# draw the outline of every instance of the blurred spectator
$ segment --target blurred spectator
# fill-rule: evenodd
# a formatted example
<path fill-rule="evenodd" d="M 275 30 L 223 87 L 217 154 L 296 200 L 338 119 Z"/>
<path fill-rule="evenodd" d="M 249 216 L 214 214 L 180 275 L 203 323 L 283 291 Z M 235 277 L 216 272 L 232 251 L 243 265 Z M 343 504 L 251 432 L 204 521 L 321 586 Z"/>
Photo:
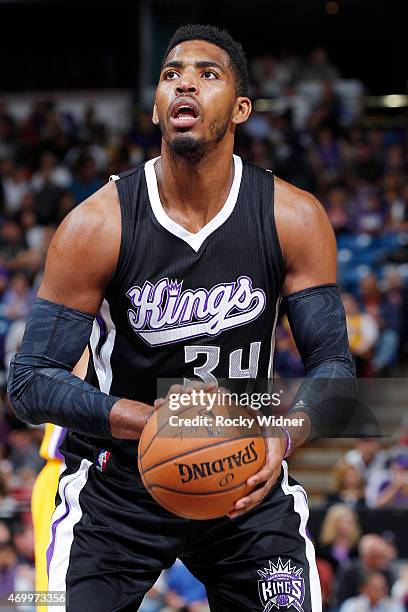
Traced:
<path fill-rule="evenodd" d="M 12 593 L 18 591 L 32 591 L 34 588 L 34 572 L 33 568 L 25 564 L 19 564 L 18 561 L 15 547 L 12 542 L 0 543 L 0 602 L 7 603 L 7 597 Z M 34 612 L 35 606 L 21 606 L 22 612 Z M 14 606 L 10 606 L 12 609 Z"/>
<path fill-rule="evenodd" d="M 346 190 L 340 186 L 333 186 L 328 192 L 324 202 L 328 216 L 334 229 L 336 234 L 347 233 L 351 232 L 350 225 L 350 213 L 348 205 L 348 195 Z"/>
<path fill-rule="evenodd" d="M 342 567 L 348 563 L 351 558 L 357 556 L 357 545 L 361 535 L 361 529 L 359 525 L 357 514 L 348 506 L 343 504 L 336 504 L 329 508 L 322 523 L 317 551 L 317 556 L 329 562 L 335 573 L 340 565 Z"/>
<path fill-rule="evenodd" d="M 321 47 L 317 47 L 311 51 L 307 59 L 299 69 L 298 78 L 305 80 L 328 81 L 338 79 L 340 75 L 338 70 L 334 65 L 329 62 L 326 50 Z"/>
<path fill-rule="evenodd" d="M 322 606 L 324 611 L 328 610 L 333 594 L 334 585 L 335 577 L 333 569 L 331 564 L 327 560 L 317 557 L 316 562 L 319 576 L 322 600 Z"/>
<path fill-rule="evenodd" d="M 25 328 L 25 319 L 18 319 L 10 324 L 5 340 L 4 345 L 4 363 L 7 374 L 9 369 L 11 360 L 12 358 L 19 349 L 22 341 Z"/>
<path fill-rule="evenodd" d="M 358 304 L 357 300 L 350 294 L 342 294 L 342 298 L 345 310 L 349 342 L 351 351 L 355 360 L 356 365 L 357 375 L 363 375 L 363 374 L 370 362 L 374 347 L 378 339 L 379 333 L 378 325 L 375 319 L 369 314 L 362 311 Z"/>
<path fill-rule="evenodd" d="M 25 250 L 26 245 L 22 229 L 16 222 L 10 219 L 7 219 L 3 221 L 0 232 L 0 264 L 9 270 L 12 265 L 13 261 L 21 252 Z"/>
<path fill-rule="evenodd" d="M 406 609 L 408 608 L 408 565 L 405 563 L 400 567 L 399 572 L 399 576 L 397 580 L 392 587 L 391 592 L 392 597 L 398 601 L 402 604 L 404 604 Z"/>
<path fill-rule="evenodd" d="M 175 611 L 179 610 L 183 612 L 209 612 L 206 593 L 204 586 L 191 574 L 180 560 L 176 560 L 174 564 L 166 573 L 165 578 L 168 589 L 164 597 L 166 603 L 171 609 Z"/>
<path fill-rule="evenodd" d="M 341 607 L 339 612 L 404 612 L 404 609 L 398 601 L 393 598 L 387 596 L 389 592 L 385 578 L 381 573 L 375 572 L 371 572 L 366 574 L 362 580 L 360 588 L 360 595 L 346 600 Z"/>
<path fill-rule="evenodd" d="M 381 573 L 385 579 L 386 585 L 386 593 L 389 593 L 395 578 L 390 566 L 395 556 L 395 550 L 385 539 L 378 535 L 374 534 L 367 534 L 362 537 L 358 547 L 359 554 L 359 558 L 353 561 L 345 568 L 341 570 L 339 574 L 338 597 L 338 603 L 341 604 L 348 599 L 359 595 L 359 589 L 366 573 L 371 572 Z"/>
<path fill-rule="evenodd" d="M 304 376 L 304 368 L 286 319 L 282 324 L 278 326 L 276 336 L 276 354 L 274 363 L 275 371 L 275 375 L 285 378 L 299 378 Z"/>
<path fill-rule="evenodd" d="M 381 443 L 377 438 L 363 437 L 355 441 L 354 448 L 346 453 L 344 457 L 344 461 L 356 467 L 361 474 L 366 483 L 369 481 L 370 477 L 374 476 L 383 471 L 387 458 L 387 454 L 381 447 Z"/>
<path fill-rule="evenodd" d="M 4 105 L 0 102 L 0 162 L 5 159 L 12 159 L 14 156 L 16 145 L 14 131 L 14 122 L 10 115 L 7 112 Z"/>
<path fill-rule="evenodd" d="M 9 541 L 11 538 L 11 533 L 9 528 L 5 522 L 1 520 L 0 521 L 0 543 L 4 543 Z"/>
<path fill-rule="evenodd" d="M 21 525 L 16 529 L 13 538 L 19 562 L 21 563 L 25 563 L 32 566 L 34 565 L 34 535 L 33 528 L 31 522 L 29 524 Z"/>
<path fill-rule="evenodd" d="M 379 329 L 379 336 L 375 348 L 372 361 L 372 365 L 373 373 L 379 376 L 383 376 L 387 374 L 390 368 L 396 365 L 398 355 L 400 339 L 403 327 L 403 318 L 402 314 L 403 302 L 401 294 L 397 291 L 381 292 L 375 274 L 368 274 L 361 279 L 360 286 L 360 292 L 363 304 L 367 313 L 371 315 L 376 321 Z"/>
<path fill-rule="evenodd" d="M 333 476 L 333 482 L 332 493 L 327 496 L 327 503 L 331 505 L 340 503 L 345 504 L 355 509 L 360 509 L 365 507 L 364 490 L 364 481 L 362 476 L 358 469 L 353 465 L 341 460 L 337 464 L 334 469 Z"/>
<path fill-rule="evenodd" d="M 63 165 L 59 165 L 55 154 L 50 151 L 45 151 L 41 156 L 39 169 L 33 176 L 31 180 L 31 187 L 34 192 L 38 193 L 49 183 L 54 185 L 57 187 L 64 189 L 68 187 L 72 180 L 71 174 L 68 168 Z"/>
<path fill-rule="evenodd" d="M 408 508 L 408 452 L 395 456 L 390 459 L 390 466 L 385 478 L 379 485 L 376 498 L 372 505 L 378 508 L 387 507 Z"/>
<path fill-rule="evenodd" d="M 332 130 L 328 127 L 324 125 L 317 134 L 317 139 L 316 154 L 314 157 L 316 166 L 316 170 L 319 174 L 319 180 L 321 185 L 324 184 L 330 185 L 336 182 L 339 178 L 339 171 L 341 167 L 341 152 L 339 143 L 336 139 Z"/>
<path fill-rule="evenodd" d="M 3 601 L 5 597 L 15 590 L 17 567 L 17 558 L 14 545 L 10 542 L 2 542 L 0 545 L 0 601 Z"/>
<path fill-rule="evenodd" d="M 21 428 L 10 432 L 8 439 L 10 449 L 9 456 L 15 471 L 26 469 L 32 470 L 34 473 L 40 470 L 43 464 L 43 460 L 38 455 L 38 446 L 34 440 L 34 429 Z"/>
<path fill-rule="evenodd" d="M 41 249 L 44 239 L 45 228 L 39 225 L 37 213 L 33 210 L 22 210 L 19 220 L 21 226 L 23 230 L 28 248 L 37 249 Z"/>
<path fill-rule="evenodd" d="M 355 144 L 353 148 L 353 159 L 350 166 L 350 176 L 349 178 L 358 190 L 356 193 L 357 197 L 357 204 L 363 216 L 366 207 L 370 211 L 370 202 L 365 201 L 365 197 L 375 193 L 375 186 L 381 175 L 382 171 L 382 167 L 381 162 L 377 159 L 371 146 L 363 139 L 359 139 Z"/>
<path fill-rule="evenodd" d="M 353 203 L 354 209 L 353 215 L 355 220 L 357 232 L 375 235 L 380 233 L 384 227 L 386 215 L 383 205 L 378 192 L 372 187 L 369 188 L 365 187 L 356 192 L 356 196 Z"/>
<path fill-rule="evenodd" d="M 17 504 L 16 500 L 12 498 L 9 494 L 8 487 L 6 480 L 2 472 L 0 472 L 0 519 L 11 519 L 15 514 L 17 510 Z M 4 538 L 0 537 L 0 542 L 5 540 Z M 2 524 L 4 531 L 4 523 L 0 523 Z"/>
<path fill-rule="evenodd" d="M 97 174 L 95 160 L 89 156 L 81 156 L 76 162 L 75 167 L 74 178 L 69 187 L 70 190 L 73 194 L 76 205 L 77 204 L 85 200 L 102 186 L 102 182 Z"/>
<path fill-rule="evenodd" d="M 22 198 L 29 189 L 29 186 L 22 168 L 17 167 L 11 159 L 4 159 L 1 165 L 1 186 L 3 197 L 3 208 L 6 213 L 13 213 L 19 210 Z"/>
<path fill-rule="evenodd" d="M 9 286 L 4 295 L 3 301 L 5 308 L 6 317 L 11 321 L 18 319 L 26 319 L 30 310 L 34 300 L 34 296 L 26 275 L 21 272 L 17 272 L 11 276 Z"/>

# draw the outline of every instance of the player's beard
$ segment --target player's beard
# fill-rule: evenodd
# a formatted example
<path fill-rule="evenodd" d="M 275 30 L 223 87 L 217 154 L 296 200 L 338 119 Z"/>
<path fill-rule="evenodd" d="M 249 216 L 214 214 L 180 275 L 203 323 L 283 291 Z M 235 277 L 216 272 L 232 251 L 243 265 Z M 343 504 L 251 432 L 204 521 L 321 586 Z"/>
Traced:
<path fill-rule="evenodd" d="M 231 119 L 229 115 L 222 124 L 216 119 L 210 126 L 209 131 L 212 137 L 208 139 L 204 137 L 196 137 L 192 136 L 187 133 L 181 133 L 175 136 L 171 139 L 168 139 L 161 121 L 160 124 L 161 133 L 169 148 L 171 153 L 175 156 L 180 157 L 188 161 L 198 162 L 204 159 L 214 146 L 220 142 L 224 137 L 229 128 Z"/>

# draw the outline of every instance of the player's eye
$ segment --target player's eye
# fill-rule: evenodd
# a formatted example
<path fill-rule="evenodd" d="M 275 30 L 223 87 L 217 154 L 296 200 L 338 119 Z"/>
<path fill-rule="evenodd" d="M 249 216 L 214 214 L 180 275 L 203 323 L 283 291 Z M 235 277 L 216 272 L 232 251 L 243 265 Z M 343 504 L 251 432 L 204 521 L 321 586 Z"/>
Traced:
<path fill-rule="evenodd" d="M 205 70 L 202 74 L 202 76 L 206 79 L 217 79 L 218 77 L 218 76 L 214 71 L 210 70 Z"/>
<path fill-rule="evenodd" d="M 178 73 L 177 72 L 173 70 L 170 70 L 166 72 L 165 73 L 163 77 L 163 78 L 167 80 L 173 80 L 178 77 Z"/>

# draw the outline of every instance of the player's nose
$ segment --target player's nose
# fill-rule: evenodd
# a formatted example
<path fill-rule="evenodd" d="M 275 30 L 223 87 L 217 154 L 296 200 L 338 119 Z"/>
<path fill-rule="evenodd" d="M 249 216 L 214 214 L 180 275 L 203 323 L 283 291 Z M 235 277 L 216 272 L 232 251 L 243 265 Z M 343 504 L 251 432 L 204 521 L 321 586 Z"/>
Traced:
<path fill-rule="evenodd" d="M 190 78 L 185 77 L 180 80 L 176 86 L 176 90 L 177 94 L 181 94 L 190 93 L 197 94 L 198 92 L 198 88 L 197 84 L 194 80 Z"/>

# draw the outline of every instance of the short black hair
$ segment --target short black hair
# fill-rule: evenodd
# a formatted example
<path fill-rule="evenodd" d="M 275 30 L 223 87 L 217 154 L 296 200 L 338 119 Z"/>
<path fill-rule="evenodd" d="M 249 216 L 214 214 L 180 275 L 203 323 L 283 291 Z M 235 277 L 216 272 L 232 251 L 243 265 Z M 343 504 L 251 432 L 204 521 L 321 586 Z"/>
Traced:
<path fill-rule="evenodd" d="M 179 27 L 172 37 L 164 54 L 163 63 L 172 49 L 179 44 L 186 41 L 195 40 L 203 40 L 219 47 L 228 53 L 231 66 L 235 75 L 236 89 L 237 96 L 248 96 L 249 83 L 247 59 L 241 44 L 233 39 L 229 32 L 210 25 L 190 24 Z"/>

